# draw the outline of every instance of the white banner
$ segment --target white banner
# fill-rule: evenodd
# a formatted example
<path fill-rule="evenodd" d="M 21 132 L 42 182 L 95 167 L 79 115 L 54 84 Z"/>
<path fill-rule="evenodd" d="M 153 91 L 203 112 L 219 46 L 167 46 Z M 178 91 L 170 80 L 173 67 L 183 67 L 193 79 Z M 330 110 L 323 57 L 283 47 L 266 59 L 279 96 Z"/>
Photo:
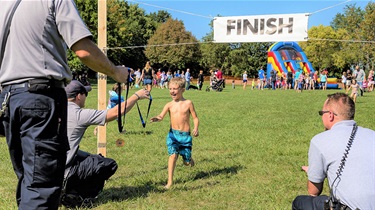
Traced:
<path fill-rule="evenodd" d="M 308 14 L 282 14 L 280 15 L 269 15 L 247 16 L 217 17 L 214 18 L 214 42 L 219 43 L 256 42 L 266 42 L 289 41 L 307 41 L 308 36 L 307 32 L 308 22 Z"/>

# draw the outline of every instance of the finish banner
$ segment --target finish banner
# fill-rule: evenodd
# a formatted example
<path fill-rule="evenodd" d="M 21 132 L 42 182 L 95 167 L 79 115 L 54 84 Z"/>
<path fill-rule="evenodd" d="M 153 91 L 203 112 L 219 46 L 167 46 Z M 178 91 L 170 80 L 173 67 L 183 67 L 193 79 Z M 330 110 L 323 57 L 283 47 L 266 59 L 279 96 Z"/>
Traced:
<path fill-rule="evenodd" d="M 214 43 L 227 43 L 250 42 L 267 42 L 290 41 L 307 41 L 308 36 L 307 32 L 308 22 L 308 13 L 304 14 L 292 14 L 270 15 L 246 16 L 218 17 L 214 18 Z"/>

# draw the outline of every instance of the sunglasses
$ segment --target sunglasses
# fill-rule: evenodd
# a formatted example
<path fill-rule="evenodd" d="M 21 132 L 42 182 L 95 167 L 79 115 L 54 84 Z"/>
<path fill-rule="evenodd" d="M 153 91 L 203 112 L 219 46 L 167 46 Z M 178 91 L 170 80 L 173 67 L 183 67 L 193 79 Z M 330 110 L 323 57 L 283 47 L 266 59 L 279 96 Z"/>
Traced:
<path fill-rule="evenodd" d="M 321 110 L 319 111 L 318 112 L 320 116 L 321 116 L 325 114 L 326 113 L 328 113 L 332 111 L 325 110 Z M 333 112 L 333 114 L 337 116 L 337 114 Z"/>

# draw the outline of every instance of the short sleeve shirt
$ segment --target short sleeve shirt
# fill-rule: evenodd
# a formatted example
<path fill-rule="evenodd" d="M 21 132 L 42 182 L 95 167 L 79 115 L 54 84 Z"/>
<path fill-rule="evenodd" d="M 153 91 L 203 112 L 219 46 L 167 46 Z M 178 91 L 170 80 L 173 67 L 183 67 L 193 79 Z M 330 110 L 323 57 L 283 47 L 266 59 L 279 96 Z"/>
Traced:
<path fill-rule="evenodd" d="M 76 42 L 86 37 L 92 37 L 91 33 L 83 22 L 76 8 L 74 0 L 38 0 L 28 1 L 24 0 L 19 5 L 13 17 L 9 35 L 5 49 L 3 61 L 1 68 L 0 81 L 2 85 L 18 83 L 37 78 L 44 78 L 60 80 L 71 80 L 72 75 L 67 62 L 67 48 L 71 48 Z M 4 25 L 8 21 L 9 14 L 14 5 L 15 1 L 1 1 L 0 14 L 0 40 L 2 40 L 2 35 L 5 29 Z"/>
<path fill-rule="evenodd" d="M 358 208 L 361 209 L 375 209 L 375 135 L 375 131 L 358 126 L 358 129 L 346 159 L 344 168 L 339 182 L 335 182 L 335 194 L 341 201 L 352 209 Z M 354 123 L 353 119 L 336 123 L 331 129 L 314 136 L 310 143 L 308 158 L 309 165 L 308 172 L 308 179 L 314 183 L 322 183 L 327 176 L 330 187 L 337 176 L 336 172 L 338 169 L 345 150 L 347 147 L 349 139 Z"/>
<path fill-rule="evenodd" d="M 265 73 L 263 69 L 260 69 L 258 72 L 259 79 L 264 79 L 264 75 Z"/>
<path fill-rule="evenodd" d="M 67 153 L 67 159 L 66 163 L 68 164 L 74 157 L 78 150 L 79 145 L 86 130 L 90 125 L 99 125 L 103 126 L 106 120 L 107 110 L 82 109 L 78 105 L 73 102 L 68 102 L 68 114 L 67 131 L 70 149 Z"/>
<path fill-rule="evenodd" d="M 365 72 L 361 69 L 358 71 L 354 71 L 354 74 L 357 76 L 355 77 L 357 82 L 363 82 L 365 76 Z"/>
<path fill-rule="evenodd" d="M 185 80 L 188 82 L 190 82 L 190 74 L 191 73 L 187 72 L 185 74 Z"/>

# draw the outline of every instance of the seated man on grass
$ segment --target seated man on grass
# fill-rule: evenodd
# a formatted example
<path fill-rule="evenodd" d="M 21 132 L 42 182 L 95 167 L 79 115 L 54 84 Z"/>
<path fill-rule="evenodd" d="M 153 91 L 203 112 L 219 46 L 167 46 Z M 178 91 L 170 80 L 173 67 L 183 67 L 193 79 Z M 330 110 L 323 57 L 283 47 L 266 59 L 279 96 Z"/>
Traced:
<path fill-rule="evenodd" d="M 63 190 L 61 198 L 61 204 L 70 207 L 78 207 L 86 205 L 91 205 L 92 202 L 103 189 L 105 181 L 113 175 L 117 169 L 117 163 L 112 159 L 103 157 L 101 154 L 95 155 L 79 150 L 79 145 L 87 128 L 91 125 L 103 125 L 108 122 L 113 121 L 117 119 L 119 106 L 117 105 L 113 108 L 104 110 L 84 109 L 86 98 L 91 90 L 91 86 L 85 86 L 76 80 L 72 80 L 65 88 L 68 99 L 68 136 L 70 149 L 67 153 L 67 158 Z M 141 89 L 127 99 L 127 104 L 126 101 L 121 103 L 121 114 L 123 115 L 130 110 L 138 100 L 148 98 L 150 94 L 149 91 Z"/>

